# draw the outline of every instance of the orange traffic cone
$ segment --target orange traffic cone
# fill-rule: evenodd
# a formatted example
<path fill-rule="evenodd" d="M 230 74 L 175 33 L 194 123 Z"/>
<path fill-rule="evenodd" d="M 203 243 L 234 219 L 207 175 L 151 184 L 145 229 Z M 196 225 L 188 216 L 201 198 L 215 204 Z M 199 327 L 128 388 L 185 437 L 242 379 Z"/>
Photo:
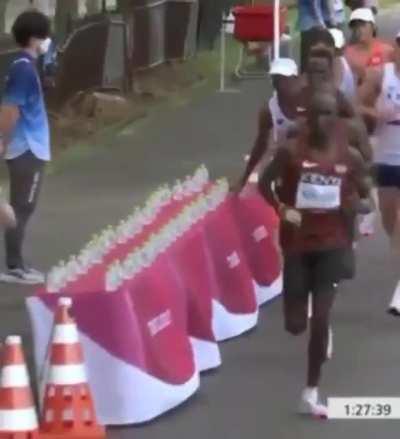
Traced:
<path fill-rule="evenodd" d="M 36 439 L 38 436 L 38 423 L 30 386 L 29 377 L 22 349 L 22 345 L 21 338 L 17 336 L 9 336 L 6 340 L 2 350 L 2 366 L 0 390 L 0 439 Z"/>
<path fill-rule="evenodd" d="M 61 298 L 55 319 L 55 323 L 50 351 L 50 361 L 45 390 L 40 432 L 41 437 L 50 439 L 72 438 L 77 439 L 106 438 L 105 429 L 98 425 L 90 390 L 87 381 L 82 350 L 76 325 L 68 313 L 73 301 L 68 298 Z"/>

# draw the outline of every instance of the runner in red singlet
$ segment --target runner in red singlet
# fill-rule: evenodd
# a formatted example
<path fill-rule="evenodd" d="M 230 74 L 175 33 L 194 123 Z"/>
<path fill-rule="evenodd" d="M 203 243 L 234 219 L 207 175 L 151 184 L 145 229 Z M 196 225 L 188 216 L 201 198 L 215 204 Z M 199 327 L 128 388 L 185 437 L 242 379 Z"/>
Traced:
<path fill-rule="evenodd" d="M 364 81 L 367 69 L 371 67 L 377 67 L 382 65 L 387 62 L 392 62 L 394 48 L 391 44 L 376 37 L 376 24 L 374 15 L 370 8 L 360 8 L 352 12 L 349 24 L 352 31 L 352 44 L 348 45 L 345 51 L 345 56 L 353 71 L 358 73 L 358 82 L 361 83 Z"/>
<path fill-rule="evenodd" d="M 363 160 L 359 152 L 349 146 L 346 126 L 338 116 L 338 106 L 335 94 L 326 92 L 311 96 L 306 125 L 296 137 L 280 148 L 260 179 L 259 187 L 268 202 L 275 206 L 281 217 L 281 245 L 285 260 L 284 269 L 284 313 L 286 330 L 295 335 L 303 333 L 307 327 L 307 306 L 309 292 L 313 297 L 313 314 L 310 325 L 307 384 L 301 396 L 300 412 L 321 417 L 327 417 L 326 407 L 320 403 L 318 392 L 322 366 L 326 359 L 331 308 L 335 297 L 338 283 L 349 276 L 347 262 L 352 251 L 352 237 L 350 232 L 355 210 L 367 209 L 370 186 Z"/>

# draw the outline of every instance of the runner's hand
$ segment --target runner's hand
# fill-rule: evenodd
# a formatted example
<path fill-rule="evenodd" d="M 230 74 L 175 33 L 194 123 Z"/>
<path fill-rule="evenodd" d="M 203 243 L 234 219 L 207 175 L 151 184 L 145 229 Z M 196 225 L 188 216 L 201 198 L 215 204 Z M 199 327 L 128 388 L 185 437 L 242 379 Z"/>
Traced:
<path fill-rule="evenodd" d="M 290 223 L 298 227 L 300 227 L 302 222 L 302 216 L 300 212 L 296 209 L 290 207 L 284 206 L 286 207 L 281 208 L 281 218 L 282 220 Z"/>

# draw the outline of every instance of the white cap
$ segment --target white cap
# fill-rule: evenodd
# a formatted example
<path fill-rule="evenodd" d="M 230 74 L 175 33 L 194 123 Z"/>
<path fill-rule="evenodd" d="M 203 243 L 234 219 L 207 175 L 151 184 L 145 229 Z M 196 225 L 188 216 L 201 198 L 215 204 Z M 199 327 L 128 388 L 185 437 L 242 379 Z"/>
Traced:
<path fill-rule="evenodd" d="M 6 339 L 6 344 L 9 345 L 18 345 L 22 344 L 22 340 L 20 336 L 8 336 Z"/>
<path fill-rule="evenodd" d="M 345 38 L 344 34 L 341 30 L 333 28 L 328 30 L 331 34 L 334 40 L 336 50 L 337 49 L 342 49 L 345 45 Z"/>
<path fill-rule="evenodd" d="M 280 75 L 288 77 L 294 76 L 298 76 L 298 69 L 297 65 L 294 60 L 293 60 L 289 58 L 279 58 L 274 60 L 271 64 L 270 71 L 270 75 Z"/>
<path fill-rule="evenodd" d="M 68 297 L 61 297 L 60 299 L 59 297 L 58 304 L 59 306 L 63 306 L 68 307 L 68 308 L 72 306 L 72 299 Z"/>
<path fill-rule="evenodd" d="M 370 8 L 358 8 L 352 12 L 349 22 L 351 24 L 352 21 L 356 21 L 356 20 L 368 22 L 374 24 L 376 23 L 374 14 Z"/>

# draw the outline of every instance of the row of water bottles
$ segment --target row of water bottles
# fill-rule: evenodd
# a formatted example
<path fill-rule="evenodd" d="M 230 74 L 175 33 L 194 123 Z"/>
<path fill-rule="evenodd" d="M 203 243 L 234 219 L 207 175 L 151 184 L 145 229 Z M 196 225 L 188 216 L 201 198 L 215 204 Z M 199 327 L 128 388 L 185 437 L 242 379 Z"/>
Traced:
<path fill-rule="evenodd" d="M 140 248 L 135 249 L 122 261 L 117 260 L 110 266 L 105 275 L 105 291 L 110 292 L 117 291 L 125 282 L 132 279 L 143 270 L 151 266 L 157 257 L 164 252 L 174 243 L 184 235 L 187 231 L 211 212 L 216 210 L 219 205 L 226 199 L 229 190 L 229 186 L 226 179 L 222 179 L 217 181 L 208 193 L 200 195 L 186 206 L 183 209 L 176 217 L 172 219 L 156 233 L 152 235 L 146 243 Z"/>
<path fill-rule="evenodd" d="M 53 293 L 59 292 L 89 272 L 92 267 L 104 263 L 105 256 L 118 246 L 127 243 L 141 233 L 145 227 L 153 223 L 163 208 L 173 202 L 180 202 L 202 192 L 209 182 L 209 172 L 205 166 L 201 165 L 191 176 L 187 176 L 183 181 L 178 180 L 173 187 L 163 185 L 151 194 L 142 208 L 137 207 L 123 220 L 116 226 L 109 226 L 100 233 L 94 236 L 78 254 L 71 256 L 67 262 L 61 261 L 49 271 L 47 279 L 47 291 Z"/>

